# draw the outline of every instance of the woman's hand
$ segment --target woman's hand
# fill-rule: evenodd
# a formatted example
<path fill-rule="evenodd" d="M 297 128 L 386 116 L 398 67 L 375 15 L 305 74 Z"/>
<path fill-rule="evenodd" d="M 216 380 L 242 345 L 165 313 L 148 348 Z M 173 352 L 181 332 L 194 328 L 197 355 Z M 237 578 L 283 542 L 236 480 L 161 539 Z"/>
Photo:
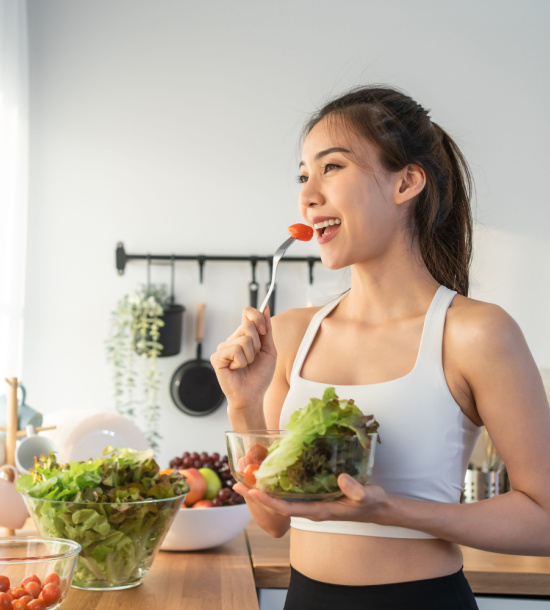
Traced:
<path fill-rule="evenodd" d="M 241 483 L 234 485 L 233 490 L 244 496 L 248 504 L 253 503 L 260 505 L 273 513 L 289 517 L 303 517 L 314 521 L 335 520 L 381 523 L 383 515 L 389 504 L 389 498 L 383 489 L 376 485 L 369 485 L 363 486 L 348 475 L 343 474 L 338 477 L 338 485 L 344 494 L 342 498 L 332 501 L 315 501 L 299 502 L 285 501 L 271 496 L 256 489 L 249 489 Z"/>
<path fill-rule="evenodd" d="M 231 409 L 235 410 L 251 408 L 257 408 L 262 405 L 264 396 L 271 382 L 274 373 L 277 355 L 273 339 L 269 308 L 262 314 L 256 309 L 247 306 L 243 313 L 242 322 L 238 329 L 224 342 L 219 345 L 216 352 L 211 356 L 211 362 L 214 368 L 222 390 L 227 398 Z"/>

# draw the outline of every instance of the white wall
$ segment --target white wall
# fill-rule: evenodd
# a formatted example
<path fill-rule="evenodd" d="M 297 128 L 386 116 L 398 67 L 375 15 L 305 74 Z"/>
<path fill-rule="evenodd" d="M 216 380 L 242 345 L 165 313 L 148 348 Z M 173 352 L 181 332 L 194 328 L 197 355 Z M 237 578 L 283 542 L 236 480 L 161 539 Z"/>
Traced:
<path fill-rule="evenodd" d="M 31 164 L 24 372 L 29 404 L 44 412 L 66 407 L 108 410 L 112 407 L 111 375 L 104 353 L 110 313 L 119 298 L 145 280 L 145 264 L 130 263 L 123 278 L 116 274 L 113 250 L 120 239 L 130 253 L 227 254 L 270 254 L 285 238 L 287 225 L 299 221 L 296 205 L 297 137 L 304 118 L 325 98 L 357 83 L 384 82 L 400 86 L 432 111 L 432 117 L 453 134 L 470 160 L 477 182 L 477 250 L 473 274 L 473 296 L 501 304 L 518 320 L 540 366 L 550 366 L 549 245 L 550 208 L 545 193 L 550 126 L 547 118 L 550 4 L 545 1 L 464 0 L 460 2 L 388 0 L 307 0 L 270 3 L 248 0 L 191 2 L 183 0 L 28 0 L 30 26 Z M 169 399 L 168 384 L 173 369 L 193 355 L 193 312 L 196 302 L 205 300 L 208 314 L 205 349 L 208 355 L 237 324 L 247 300 L 248 265 L 206 264 L 205 285 L 199 286 L 196 265 L 182 262 L 177 268 L 177 299 L 187 307 L 184 349 L 180 355 L 162 360 L 164 376 L 161 464 L 185 450 L 223 450 L 223 432 L 229 425 L 223 408 L 207 418 L 193 418 L 180 413 Z M 288 264 L 280 273 L 278 310 L 306 303 L 306 269 Z M 342 275 L 316 270 L 319 292 L 334 290 Z M 293 255 L 315 254 L 313 244 L 294 245 Z M 168 281 L 168 267 L 153 269 L 153 281 Z"/>

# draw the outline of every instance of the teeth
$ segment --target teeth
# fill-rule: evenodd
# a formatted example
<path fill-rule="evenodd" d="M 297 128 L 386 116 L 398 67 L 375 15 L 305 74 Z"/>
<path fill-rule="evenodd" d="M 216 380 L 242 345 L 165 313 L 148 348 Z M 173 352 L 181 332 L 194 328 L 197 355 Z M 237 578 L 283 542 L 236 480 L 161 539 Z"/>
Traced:
<path fill-rule="evenodd" d="M 341 223 L 341 220 L 337 218 L 333 219 L 332 219 L 317 223 L 313 225 L 315 229 L 320 229 L 328 227 L 328 226 L 337 225 Z"/>

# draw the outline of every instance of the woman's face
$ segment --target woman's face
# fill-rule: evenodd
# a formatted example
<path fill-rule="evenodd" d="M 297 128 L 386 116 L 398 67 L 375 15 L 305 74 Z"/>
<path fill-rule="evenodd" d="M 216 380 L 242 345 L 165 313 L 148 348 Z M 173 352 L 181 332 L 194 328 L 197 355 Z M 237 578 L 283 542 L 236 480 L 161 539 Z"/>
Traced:
<path fill-rule="evenodd" d="M 320 246 L 321 257 L 325 266 L 331 269 L 338 269 L 356 263 L 361 263 L 380 256 L 394 243 L 405 220 L 403 206 L 395 204 L 395 194 L 399 189 L 400 175 L 383 169 L 373 145 L 366 140 L 351 134 L 333 122 L 329 126 L 324 118 L 311 130 L 304 143 L 299 178 L 302 184 L 299 200 L 301 213 L 306 222 L 315 229 L 315 236 Z"/>

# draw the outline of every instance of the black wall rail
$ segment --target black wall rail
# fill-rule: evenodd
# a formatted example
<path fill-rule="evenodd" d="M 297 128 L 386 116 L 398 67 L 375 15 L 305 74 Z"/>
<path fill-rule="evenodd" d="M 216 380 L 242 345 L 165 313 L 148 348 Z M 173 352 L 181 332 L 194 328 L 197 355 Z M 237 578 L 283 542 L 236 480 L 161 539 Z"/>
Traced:
<path fill-rule="evenodd" d="M 144 260 L 152 263 L 155 261 L 165 261 L 169 263 L 176 261 L 196 261 L 199 266 L 199 274 L 200 282 L 203 283 L 204 271 L 204 266 L 207 261 L 220 262 L 249 262 L 255 268 L 256 262 L 266 262 L 272 265 L 272 256 L 259 256 L 251 255 L 247 256 L 203 255 L 179 255 L 171 254 L 167 255 L 149 254 L 127 254 L 121 241 L 116 246 L 116 265 L 119 275 L 123 275 L 128 262 L 134 260 Z M 309 282 L 313 284 L 313 269 L 316 262 L 321 262 L 320 258 L 311 256 L 307 257 L 296 257 L 286 256 L 282 258 L 281 262 L 306 263 L 309 267 Z"/>

